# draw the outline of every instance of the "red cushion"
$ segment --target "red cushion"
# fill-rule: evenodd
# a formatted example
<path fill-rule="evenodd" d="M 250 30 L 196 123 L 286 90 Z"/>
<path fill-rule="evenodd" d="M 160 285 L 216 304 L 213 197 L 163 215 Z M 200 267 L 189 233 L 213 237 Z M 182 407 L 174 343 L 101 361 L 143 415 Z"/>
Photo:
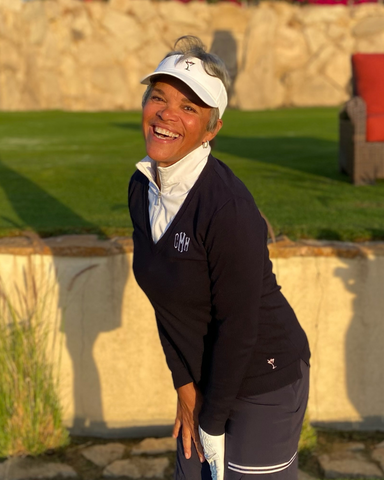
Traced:
<path fill-rule="evenodd" d="M 357 53 L 352 56 L 352 60 L 356 91 L 357 95 L 363 98 L 366 104 L 367 110 L 367 141 L 384 141 L 384 54 L 377 54 Z"/>

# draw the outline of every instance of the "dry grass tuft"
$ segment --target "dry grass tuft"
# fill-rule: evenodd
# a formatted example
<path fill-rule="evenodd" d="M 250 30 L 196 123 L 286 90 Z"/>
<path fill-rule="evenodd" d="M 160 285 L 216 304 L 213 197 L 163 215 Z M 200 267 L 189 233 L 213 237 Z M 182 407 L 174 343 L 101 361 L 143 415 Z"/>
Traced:
<path fill-rule="evenodd" d="M 36 276 L 30 262 L 22 274 L 22 285 L 6 286 L 4 281 L 0 278 L 0 457 L 20 455 L 37 455 L 48 449 L 53 449 L 68 443 L 68 434 L 62 423 L 62 412 L 58 394 L 57 378 L 54 373 L 53 362 L 47 356 L 48 341 L 50 337 L 50 325 L 47 318 L 47 312 L 53 291 L 52 282 L 48 281 L 37 284 Z"/>

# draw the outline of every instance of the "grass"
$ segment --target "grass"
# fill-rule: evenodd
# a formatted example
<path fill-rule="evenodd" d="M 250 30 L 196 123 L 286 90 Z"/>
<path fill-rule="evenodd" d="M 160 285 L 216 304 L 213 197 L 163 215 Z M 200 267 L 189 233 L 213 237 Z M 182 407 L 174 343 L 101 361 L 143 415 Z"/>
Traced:
<path fill-rule="evenodd" d="M 58 387 L 51 362 L 47 357 L 47 349 L 49 334 L 49 325 L 46 316 L 46 308 L 51 299 L 52 290 L 49 281 L 45 284 L 37 283 L 35 275 L 30 266 L 23 271 L 24 287 L 11 286 L 0 278 L 0 457 L 20 455 L 37 455 L 49 449 L 55 448 L 68 444 L 68 434 L 62 423 L 62 411 L 58 395 Z"/>
<path fill-rule="evenodd" d="M 133 231 L 126 206 L 126 192 L 129 179 L 135 169 L 135 163 L 145 155 L 144 144 L 141 136 L 139 112 L 117 112 L 79 113 L 50 111 L 46 112 L 0 112 L 0 236 L 17 235 L 24 230 L 32 230 L 43 236 L 67 233 L 95 233 L 101 236 L 128 235 Z M 337 108 L 308 108 L 255 112 L 227 111 L 224 117 L 224 126 L 217 139 L 213 153 L 227 163 L 245 183 L 252 193 L 259 207 L 268 218 L 276 234 L 284 234 L 293 239 L 302 238 L 336 239 L 354 241 L 384 239 L 384 181 L 379 181 L 376 185 L 356 187 L 350 184 L 347 177 L 337 171 Z"/>
<path fill-rule="evenodd" d="M 310 423 L 308 415 L 306 413 L 304 420 L 301 432 L 298 449 L 300 456 L 307 456 L 312 454 L 316 448 L 317 444 L 317 434 L 315 429 Z"/>

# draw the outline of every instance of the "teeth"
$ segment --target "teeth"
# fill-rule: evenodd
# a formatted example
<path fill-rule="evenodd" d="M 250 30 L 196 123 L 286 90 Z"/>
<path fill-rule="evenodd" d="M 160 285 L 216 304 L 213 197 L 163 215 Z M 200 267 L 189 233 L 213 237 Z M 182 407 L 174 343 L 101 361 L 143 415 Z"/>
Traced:
<path fill-rule="evenodd" d="M 179 137 L 179 134 L 174 133 L 166 129 L 159 127 L 155 127 L 154 130 L 155 134 L 158 134 L 164 136 L 175 138 Z"/>

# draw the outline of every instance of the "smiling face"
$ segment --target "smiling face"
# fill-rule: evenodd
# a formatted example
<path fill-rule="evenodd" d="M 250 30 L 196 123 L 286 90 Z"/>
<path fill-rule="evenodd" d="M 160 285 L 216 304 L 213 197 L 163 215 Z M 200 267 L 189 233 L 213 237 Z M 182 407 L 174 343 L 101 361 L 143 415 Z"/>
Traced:
<path fill-rule="evenodd" d="M 162 167 L 169 166 L 175 163 L 200 146 L 206 141 L 210 141 L 215 136 L 222 126 L 222 122 L 220 119 L 214 132 L 206 131 L 212 109 L 202 102 L 198 96 L 183 82 L 171 76 L 161 76 L 158 81 L 154 83 L 151 93 L 143 108 L 142 127 L 146 145 L 147 154 Z"/>

